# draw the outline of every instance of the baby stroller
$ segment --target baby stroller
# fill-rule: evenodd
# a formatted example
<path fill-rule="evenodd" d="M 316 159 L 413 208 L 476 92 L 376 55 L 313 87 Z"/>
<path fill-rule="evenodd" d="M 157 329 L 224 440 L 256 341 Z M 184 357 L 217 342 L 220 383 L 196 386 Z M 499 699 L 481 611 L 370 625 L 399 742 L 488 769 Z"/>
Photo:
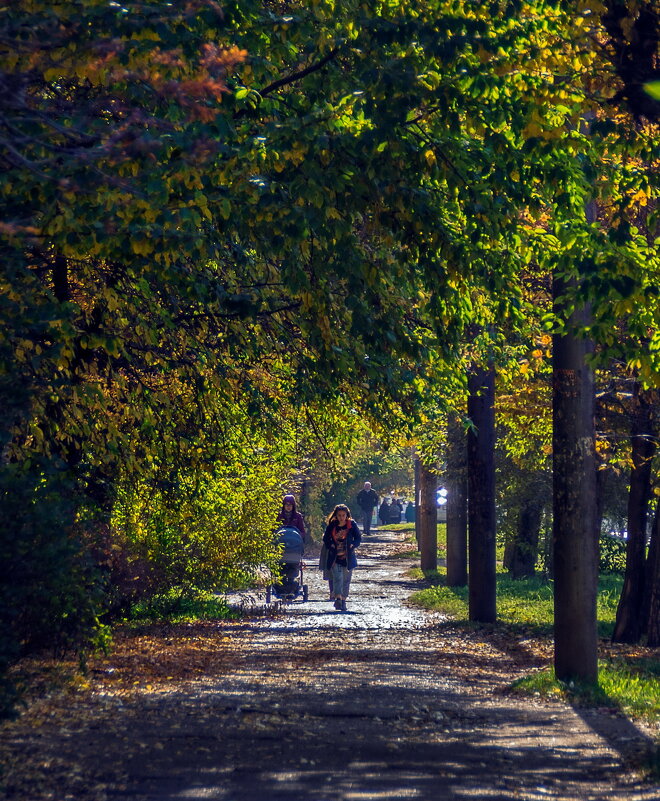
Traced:
<path fill-rule="evenodd" d="M 303 565 L 302 558 L 304 551 L 303 539 L 298 529 L 293 527 L 283 527 L 277 531 L 276 535 L 278 544 L 283 544 L 283 552 L 278 563 L 280 574 L 279 579 L 274 583 L 267 586 L 266 591 L 266 603 L 270 603 L 272 597 L 282 599 L 286 602 L 294 600 L 302 594 L 303 601 L 308 601 L 308 587 L 303 582 Z"/>

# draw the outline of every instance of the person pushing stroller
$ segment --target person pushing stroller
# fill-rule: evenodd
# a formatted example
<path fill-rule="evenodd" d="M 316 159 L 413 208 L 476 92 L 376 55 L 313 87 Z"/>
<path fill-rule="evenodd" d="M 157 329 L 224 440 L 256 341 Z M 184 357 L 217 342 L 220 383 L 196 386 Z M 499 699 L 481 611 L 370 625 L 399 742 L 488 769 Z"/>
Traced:
<path fill-rule="evenodd" d="M 279 574 L 273 584 L 269 584 L 266 588 L 266 602 L 270 603 L 273 595 L 286 601 L 291 601 L 302 595 L 304 602 L 308 600 L 308 588 L 304 581 L 304 564 L 302 560 L 306 537 L 306 532 L 303 516 L 297 510 L 294 496 L 290 494 L 284 496 L 282 508 L 277 517 L 279 527 L 275 534 L 278 544 L 283 547 L 278 563 Z"/>
<path fill-rule="evenodd" d="M 346 612 L 346 599 L 348 594 L 352 572 L 357 565 L 355 550 L 361 543 L 361 531 L 351 516 L 349 508 L 344 504 L 338 504 L 330 515 L 323 538 L 323 542 L 327 550 L 327 558 L 326 567 L 332 576 L 332 589 L 335 597 L 334 606 L 338 611 Z"/>

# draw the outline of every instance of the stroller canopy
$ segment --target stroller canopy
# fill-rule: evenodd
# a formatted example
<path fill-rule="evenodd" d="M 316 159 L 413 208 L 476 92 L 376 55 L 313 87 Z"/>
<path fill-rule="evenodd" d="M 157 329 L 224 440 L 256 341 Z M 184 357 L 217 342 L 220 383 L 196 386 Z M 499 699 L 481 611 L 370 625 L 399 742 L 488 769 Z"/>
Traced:
<path fill-rule="evenodd" d="M 284 549 L 279 562 L 288 563 L 294 563 L 299 562 L 303 555 L 304 551 L 304 544 L 302 536 L 298 529 L 293 527 L 283 527 L 277 531 L 277 543 L 283 545 Z"/>

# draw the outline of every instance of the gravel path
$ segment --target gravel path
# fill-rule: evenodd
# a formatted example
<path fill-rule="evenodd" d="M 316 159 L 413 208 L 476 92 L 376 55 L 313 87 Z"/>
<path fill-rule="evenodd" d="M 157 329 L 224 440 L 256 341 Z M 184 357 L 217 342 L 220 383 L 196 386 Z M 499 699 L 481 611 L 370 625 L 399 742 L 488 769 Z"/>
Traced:
<path fill-rule="evenodd" d="M 231 638 L 231 659 L 192 681 L 161 687 L 158 692 L 138 688 L 129 695 L 93 687 L 35 725 L 33 716 L 4 728 L 5 753 L 14 757 L 3 797 L 28 801 L 79 799 L 98 801 L 169 801 L 189 799 L 224 801 L 347 801 L 393 799 L 571 799 L 647 801 L 660 799 L 660 787 L 642 783 L 621 769 L 620 751 L 640 741 L 641 734 L 625 719 L 597 710 L 579 713 L 563 704 L 519 699 L 504 692 L 509 682 L 535 665 L 534 657 L 525 653 L 524 643 L 513 653 L 475 632 L 467 636 L 446 626 L 442 618 L 407 606 L 405 600 L 414 586 L 404 577 L 410 561 L 395 557 L 402 547 L 399 534 L 375 533 L 363 545 L 346 614 L 334 612 L 317 569 L 307 571 L 310 601 L 290 604 L 281 615 L 216 626 L 217 647 Z M 14 758 L 21 753 L 33 776 L 29 782 Z"/>

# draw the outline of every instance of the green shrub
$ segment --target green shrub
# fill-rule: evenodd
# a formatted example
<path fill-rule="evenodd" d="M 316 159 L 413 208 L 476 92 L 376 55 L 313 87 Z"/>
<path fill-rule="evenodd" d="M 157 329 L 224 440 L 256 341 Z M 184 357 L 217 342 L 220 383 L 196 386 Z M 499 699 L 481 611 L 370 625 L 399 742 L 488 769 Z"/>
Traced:
<path fill-rule="evenodd" d="M 11 464 L 0 469 L 0 562 L 3 568 L 0 585 L 0 714 L 10 714 L 16 701 L 16 692 L 7 676 L 7 670 L 14 661 L 22 656 L 46 649 L 58 657 L 69 651 L 80 651 L 97 641 L 104 632 L 97 619 L 103 600 L 102 586 L 92 560 L 75 532 L 74 524 L 76 500 L 72 482 L 66 472 L 56 470 L 53 464 L 33 464 L 29 472 Z"/>
<path fill-rule="evenodd" d="M 159 621 L 180 622 L 230 619 L 236 617 L 236 612 L 230 608 L 225 599 L 211 593 L 198 593 L 187 596 L 182 596 L 175 592 L 170 592 L 154 596 L 147 600 L 136 603 L 131 610 L 129 620 L 136 622 Z"/>

